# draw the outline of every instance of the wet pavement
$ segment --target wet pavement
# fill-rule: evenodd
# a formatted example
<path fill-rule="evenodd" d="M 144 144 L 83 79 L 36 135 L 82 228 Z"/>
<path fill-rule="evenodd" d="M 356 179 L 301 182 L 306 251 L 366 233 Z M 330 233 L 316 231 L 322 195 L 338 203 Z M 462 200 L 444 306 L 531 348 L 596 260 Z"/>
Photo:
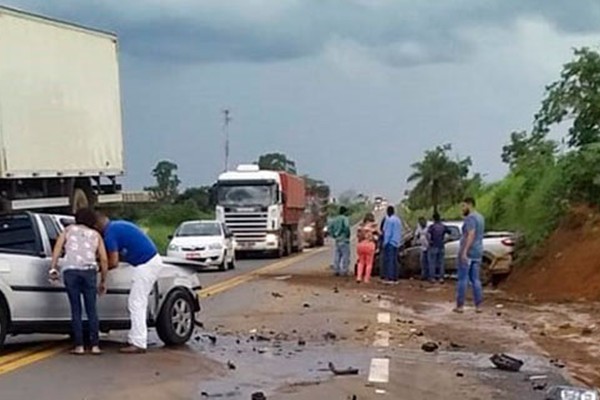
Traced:
<path fill-rule="evenodd" d="M 544 399 L 543 386 L 566 382 L 567 370 L 550 364 L 550 358 L 524 330 L 518 329 L 492 306 L 481 316 L 468 311 L 461 317 L 451 313 L 451 287 L 436 287 L 408 281 L 395 288 L 384 287 L 374 283 L 368 286 L 358 285 L 351 280 L 331 277 L 328 268 L 330 253 L 322 252 L 303 256 L 284 270 L 269 270 L 223 292 L 203 300 L 203 329 L 197 331 L 188 345 L 175 349 L 164 349 L 152 331 L 149 354 L 133 356 L 118 355 L 117 349 L 125 334 L 121 332 L 105 337 L 103 343 L 106 353 L 100 357 L 76 357 L 62 353 L 0 376 L 1 399 L 237 399 L 250 400 L 253 393 L 262 392 L 268 400 L 357 399 Z M 202 274 L 206 286 L 233 276 L 253 271 L 275 260 L 243 260 L 238 271 L 223 274 L 207 272 Z M 521 372 L 513 373 L 497 370 L 488 359 L 495 352 L 506 352 L 525 360 Z M 359 370 L 357 375 L 335 376 L 328 363 L 340 371 L 351 367 Z M 420 347 L 426 342 L 435 342 L 440 349 L 432 353 L 423 352 Z M 529 380 L 533 376 L 544 376 L 543 382 Z"/>

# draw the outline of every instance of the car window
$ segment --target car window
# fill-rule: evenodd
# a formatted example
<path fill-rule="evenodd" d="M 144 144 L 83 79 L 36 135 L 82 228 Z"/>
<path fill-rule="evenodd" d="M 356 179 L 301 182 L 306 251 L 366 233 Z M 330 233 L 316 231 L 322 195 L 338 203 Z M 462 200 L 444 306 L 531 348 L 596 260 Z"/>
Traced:
<path fill-rule="evenodd" d="M 461 235 L 460 229 L 458 227 L 454 226 L 447 226 L 450 232 L 450 233 L 448 236 L 449 239 L 454 240 L 459 239 Z"/>
<path fill-rule="evenodd" d="M 45 229 L 52 249 L 54 248 L 60 232 L 55 222 L 51 217 L 46 215 L 41 215 L 41 219 Z"/>
<path fill-rule="evenodd" d="M 0 251 L 12 253 L 37 254 L 42 251 L 37 231 L 30 216 L 26 214 L 20 215 L 11 215 L 0 217 Z"/>
<path fill-rule="evenodd" d="M 181 225 L 174 236 L 178 237 L 205 236 L 218 236 L 222 235 L 220 224 L 216 222 L 189 222 Z"/>

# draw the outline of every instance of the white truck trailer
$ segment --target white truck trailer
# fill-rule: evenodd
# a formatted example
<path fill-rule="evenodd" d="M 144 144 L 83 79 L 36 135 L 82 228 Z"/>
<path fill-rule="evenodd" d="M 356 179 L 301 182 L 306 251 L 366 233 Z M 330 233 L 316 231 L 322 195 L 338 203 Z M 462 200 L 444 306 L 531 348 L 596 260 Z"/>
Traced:
<path fill-rule="evenodd" d="M 74 210 L 93 204 L 121 201 L 120 186 L 116 179 L 124 173 L 117 37 L 113 34 L 0 6 L 0 212 L 41 208 L 58 208 Z"/>

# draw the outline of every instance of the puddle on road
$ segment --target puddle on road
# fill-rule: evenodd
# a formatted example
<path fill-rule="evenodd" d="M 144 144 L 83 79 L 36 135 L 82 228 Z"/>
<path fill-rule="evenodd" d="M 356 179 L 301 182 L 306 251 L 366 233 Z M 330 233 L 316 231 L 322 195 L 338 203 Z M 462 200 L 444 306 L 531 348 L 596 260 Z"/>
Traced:
<path fill-rule="evenodd" d="M 211 358 L 224 364 L 229 371 L 222 378 L 198 384 L 198 399 L 250 399 L 253 392 L 263 392 L 267 395 L 283 387 L 298 387 L 318 385 L 334 377 L 327 364 L 331 362 L 339 369 L 354 367 L 359 369 L 359 373 L 366 381 L 371 355 L 368 349 L 341 347 L 336 344 L 315 345 L 313 342 L 300 347 L 297 342 L 283 341 L 263 341 L 251 340 L 249 335 L 243 338 L 234 336 L 218 336 L 215 344 L 206 336 L 202 336 L 201 340 L 194 343 L 193 349 Z"/>

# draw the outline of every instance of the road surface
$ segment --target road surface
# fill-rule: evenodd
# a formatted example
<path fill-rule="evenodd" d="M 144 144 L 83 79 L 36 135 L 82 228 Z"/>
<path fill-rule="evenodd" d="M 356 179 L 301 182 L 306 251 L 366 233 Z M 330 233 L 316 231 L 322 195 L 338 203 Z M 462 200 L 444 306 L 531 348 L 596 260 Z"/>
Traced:
<path fill-rule="evenodd" d="M 189 345 L 174 349 L 165 349 L 152 331 L 150 351 L 143 355 L 127 356 L 118 354 L 118 348 L 124 339 L 124 332 L 115 332 L 103 338 L 104 355 L 79 357 L 67 354 L 68 343 L 61 337 L 25 336 L 11 339 L 0 359 L 0 396 L 1 400 L 24 399 L 251 399 L 252 393 L 261 392 L 270 400 L 355 399 L 544 399 L 544 391 L 535 389 L 530 377 L 543 375 L 545 385 L 568 382 L 571 378 L 566 369 L 557 367 L 528 331 L 514 322 L 523 309 L 498 308 L 492 303 L 481 316 L 469 309 L 461 316 L 451 313 L 453 285 L 425 285 L 415 281 L 405 281 L 395 288 L 374 283 L 367 286 L 357 284 L 351 279 L 333 277 L 329 268 L 331 249 L 320 249 L 282 260 L 240 260 L 236 271 L 203 273 L 202 311 L 203 330 L 198 330 Z M 510 373 L 495 369 L 488 359 L 495 352 L 507 352 L 525 360 L 521 373 Z M 334 376 L 329 363 L 337 369 L 357 368 L 358 375 Z M 434 342 L 440 348 L 431 354 L 420 349 L 426 342 Z"/>

